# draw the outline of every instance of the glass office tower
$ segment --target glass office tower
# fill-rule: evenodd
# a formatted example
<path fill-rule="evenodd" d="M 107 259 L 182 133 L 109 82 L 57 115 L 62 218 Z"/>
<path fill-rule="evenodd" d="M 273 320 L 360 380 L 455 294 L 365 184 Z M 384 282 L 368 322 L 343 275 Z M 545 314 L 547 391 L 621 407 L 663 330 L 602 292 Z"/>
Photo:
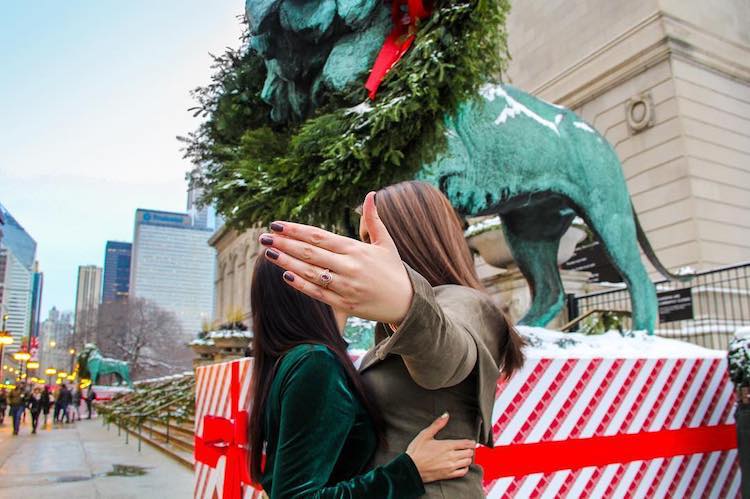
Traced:
<path fill-rule="evenodd" d="M 105 257 L 103 281 L 102 299 L 103 303 L 109 303 L 123 301 L 127 300 L 129 289 L 131 258 L 132 244 L 127 242 L 111 241 L 107 241 L 105 251 Z"/>
<path fill-rule="evenodd" d="M 138 209 L 136 215 L 130 274 L 130 297 L 148 299 L 165 309 L 175 313 L 183 328 L 183 332 L 193 334 L 199 331 L 203 320 L 210 320 L 213 307 L 214 251 L 207 242 L 212 233 L 211 229 L 194 226 L 188 214 Z"/>

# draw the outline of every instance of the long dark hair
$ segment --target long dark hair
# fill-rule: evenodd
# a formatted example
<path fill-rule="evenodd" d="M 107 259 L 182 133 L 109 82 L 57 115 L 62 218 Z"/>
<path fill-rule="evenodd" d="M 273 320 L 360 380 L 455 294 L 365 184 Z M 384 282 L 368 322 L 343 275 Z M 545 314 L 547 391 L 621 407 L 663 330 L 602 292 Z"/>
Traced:
<path fill-rule="evenodd" d="M 418 181 L 406 181 L 380 189 L 375 196 L 379 216 L 394 241 L 402 260 L 426 279 L 433 287 L 448 284 L 465 286 L 486 292 L 477 274 L 472 256 L 464 237 L 461 221 L 446 196 L 430 184 Z M 524 341 L 502 310 L 507 327 L 507 334 L 502 353 L 502 372 L 506 379 L 523 366 L 524 359 L 522 348 Z"/>
<path fill-rule="evenodd" d="M 303 344 L 317 344 L 325 346 L 338 358 L 346 374 L 351 388 L 365 408 L 371 419 L 379 439 L 382 439 L 382 417 L 376 409 L 372 398 L 362 382 L 347 353 L 347 344 L 340 333 L 332 308 L 297 291 L 283 282 L 283 270 L 259 256 L 256 260 L 251 287 L 251 304 L 253 328 L 253 399 L 249 426 L 250 458 L 250 472 L 254 482 L 259 482 L 262 476 L 262 453 L 267 437 L 264 431 L 264 412 L 278 362 L 285 353 L 295 346 Z"/>

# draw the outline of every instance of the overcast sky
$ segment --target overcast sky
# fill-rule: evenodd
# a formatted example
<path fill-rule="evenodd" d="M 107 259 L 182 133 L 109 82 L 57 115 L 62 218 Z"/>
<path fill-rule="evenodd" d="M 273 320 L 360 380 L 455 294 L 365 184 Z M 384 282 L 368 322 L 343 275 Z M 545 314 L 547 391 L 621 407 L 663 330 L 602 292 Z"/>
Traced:
<path fill-rule="evenodd" d="M 219 54 L 227 45 L 238 46 L 241 29 L 237 16 L 243 12 L 243 0 L 133 0 L 126 2 L 91 0 L 4 1 L 0 18 L 0 201 L 38 242 L 37 257 L 45 276 L 42 318 L 53 305 L 66 311 L 74 307 L 77 266 L 87 264 L 103 265 L 106 240 L 131 241 L 136 207 L 184 212 L 186 200 L 184 173 L 188 168 L 175 137 L 193 130 L 199 122 L 186 111 L 193 103 L 188 91 L 209 81 L 210 52 Z"/>

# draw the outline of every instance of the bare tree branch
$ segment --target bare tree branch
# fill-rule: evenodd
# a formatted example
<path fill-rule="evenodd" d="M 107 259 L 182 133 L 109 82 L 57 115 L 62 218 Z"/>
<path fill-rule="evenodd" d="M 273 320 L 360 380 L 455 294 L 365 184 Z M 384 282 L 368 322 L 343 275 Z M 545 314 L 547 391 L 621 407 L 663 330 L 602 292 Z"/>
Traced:
<path fill-rule="evenodd" d="M 191 367 L 192 353 L 186 344 L 187 340 L 175 315 L 144 299 L 132 299 L 126 303 L 111 303 L 100 305 L 95 335 L 86 335 L 96 338 L 97 344 L 103 355 L 121 359 L 128 362 L 134 379 L 170 374 L 183 371 Z"/>

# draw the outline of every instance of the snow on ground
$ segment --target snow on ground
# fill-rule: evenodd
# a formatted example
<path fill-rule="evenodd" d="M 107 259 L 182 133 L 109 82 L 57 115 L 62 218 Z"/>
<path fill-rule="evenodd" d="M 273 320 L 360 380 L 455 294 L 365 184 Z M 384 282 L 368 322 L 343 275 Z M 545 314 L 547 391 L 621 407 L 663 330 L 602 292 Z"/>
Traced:
<path fill-rule="evenodd" d="M 579 333 L 567 333 L 535 327 L 517 326 L 518 331 L 527 339 L 528 345 L 524 350 L 528 358 L 719 358 L 727 356 L 725 351 L 705 348 L 686 342 L 649 335 L 644 331 L 627 331 L 623 333 L 612 331 L 598 335 L 586 335 Z"/>

